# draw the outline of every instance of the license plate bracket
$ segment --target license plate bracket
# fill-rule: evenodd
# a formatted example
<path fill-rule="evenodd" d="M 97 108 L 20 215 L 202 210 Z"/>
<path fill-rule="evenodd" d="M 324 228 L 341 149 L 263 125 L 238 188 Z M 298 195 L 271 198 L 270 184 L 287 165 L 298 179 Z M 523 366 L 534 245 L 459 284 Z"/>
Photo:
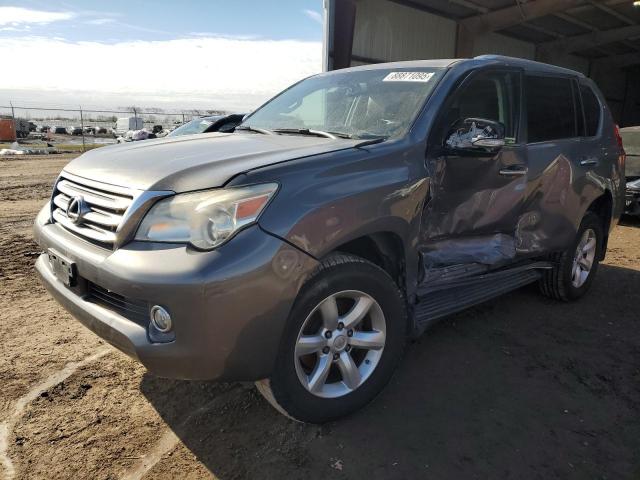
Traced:
<path fill-rule="evenodd" d="M 72 261 L 55 251 L 50 249 L 47 253 L 52 270 L 55 276 L 67 286 L 72 287 L 76 285 L 77 276 L 76 271 L 76 264 Z"/>

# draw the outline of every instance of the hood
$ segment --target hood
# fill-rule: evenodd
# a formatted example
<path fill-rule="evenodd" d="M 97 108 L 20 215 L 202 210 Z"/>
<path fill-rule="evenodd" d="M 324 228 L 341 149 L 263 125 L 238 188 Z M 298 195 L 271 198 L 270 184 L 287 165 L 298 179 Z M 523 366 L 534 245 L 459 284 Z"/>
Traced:
<path fill-rule="evenodd" d="M 362 140 L 334 139 L 293 135 L 269 135 L 250 133 L 211 133 L 141 141 L 93 149 L 70 162 L 64 169 L 67 173 L 109 184 L 144 190 L 169 190 L 181 192 L 222 186 L 235 175 L 257 168 L 289 160 L 352 148 Z"/>

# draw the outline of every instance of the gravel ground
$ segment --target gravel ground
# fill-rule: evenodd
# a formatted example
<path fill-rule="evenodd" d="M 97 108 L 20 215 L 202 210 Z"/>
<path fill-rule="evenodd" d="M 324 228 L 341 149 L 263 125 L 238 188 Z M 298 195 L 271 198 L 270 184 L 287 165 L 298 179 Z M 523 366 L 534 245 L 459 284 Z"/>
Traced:
<path fill-rule="evenodd" d="M 540 296 L 533 285 L 455 316 L 437 325 L 409 347 L 401 367 L 389 386 L 369 407 L 344 420 L 322 426 L 306 426 L 289 421 L 271 409 L 251 385 L 172 381 L 156 378 L 90 333 L 51 300 L 37 281 L 32 267 L 39 248 L 31 241 L 31 221 L 49 196 L 52 181 L 70 156 L 0 158 L 0 353 L 0 478 L 32 479 L 47 478 L 160 478 L 369 478 L 640 479 L 640 222 L 628 219 L 613 232 L 608 255 L 589 296 L 576 303 L 558 303 Z"/>

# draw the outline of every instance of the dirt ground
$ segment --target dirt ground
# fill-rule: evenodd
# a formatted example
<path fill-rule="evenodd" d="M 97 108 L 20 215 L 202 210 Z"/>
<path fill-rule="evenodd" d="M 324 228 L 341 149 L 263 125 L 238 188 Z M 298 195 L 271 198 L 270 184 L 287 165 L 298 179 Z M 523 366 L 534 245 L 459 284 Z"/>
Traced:
<path fill-rule="evenodd" d="M 55 176 L 70 157 L 0 158 L 0 479 L 81 478 L 102 479 L 245 478 L 313 478 L 542 479 L 640 479 L 640 222 L 627 219 L 612 235 L 609 253 L 590 294 L 578 303 L 565 304 L 542 298 L 533 285 L 443 321 L 408 348 L 404 361 L 390 385 L 369 407 L 346 419 L 323 426 L 299 425 L 276 413 L 250 385 L 171 381 L 150 376 L 144 369 L 103 342 L 70 317 L 45 292 L 36 279 L 32 266 L 39 249 L 31 240 L 31 223 L 39 208 L 46 202 Z"/>

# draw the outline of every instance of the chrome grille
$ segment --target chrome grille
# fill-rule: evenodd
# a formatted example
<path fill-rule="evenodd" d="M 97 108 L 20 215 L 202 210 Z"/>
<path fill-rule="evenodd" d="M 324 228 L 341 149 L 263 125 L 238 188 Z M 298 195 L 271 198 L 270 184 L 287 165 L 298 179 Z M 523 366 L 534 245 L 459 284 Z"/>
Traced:
<path fill-rule="evenodd" d="M 128 210 L 136 198 L 136 191 L 70 176 L 63 173 L 56 184 L 52 198 L 52 220 L 77 235 L 99 243 L 111 246 L 116 243 L 118 231 Z M 81 222 L 75 222 L 66 214 L 69 204 L 75 197 L 82 197 L 83 203 L 88 209 L 83 213 Z"/>

